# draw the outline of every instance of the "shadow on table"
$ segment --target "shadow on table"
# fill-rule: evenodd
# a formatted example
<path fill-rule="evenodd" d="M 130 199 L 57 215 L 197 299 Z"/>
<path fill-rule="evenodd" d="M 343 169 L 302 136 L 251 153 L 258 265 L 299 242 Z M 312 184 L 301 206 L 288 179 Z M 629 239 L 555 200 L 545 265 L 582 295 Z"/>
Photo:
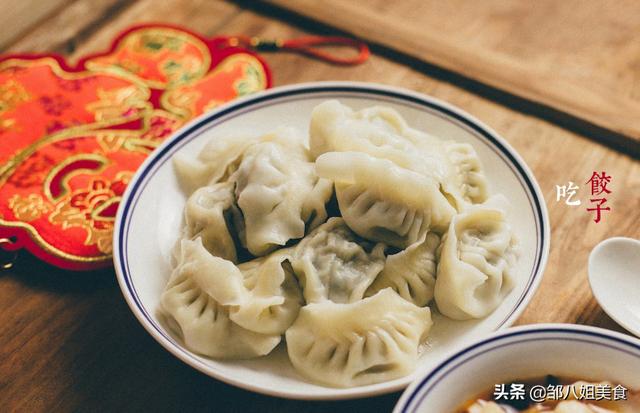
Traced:
<path fill-rule="evenodd" d="M 58 293 L 83 293 L 99 290 L 117 288 L 117 282 L 113 268 L 108 268 L 92 271 L 72 271 L 60 269 L 47 264 L 24 252 L 21 252 L 13 267 L 0 273 L 0 278 L 6 278 L 10 277 L 30 288 L 38 290 L 45 290 Z"/>

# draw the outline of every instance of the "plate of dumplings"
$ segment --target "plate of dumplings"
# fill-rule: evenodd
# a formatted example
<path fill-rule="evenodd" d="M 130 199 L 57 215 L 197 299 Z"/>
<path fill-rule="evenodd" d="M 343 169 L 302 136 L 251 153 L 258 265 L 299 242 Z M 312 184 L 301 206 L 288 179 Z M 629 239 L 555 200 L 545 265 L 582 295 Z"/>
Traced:
<path fill-rule="evenodd" d="M 433 366 L 458 347 L 511 325 L 529 302 L 541 280 L 549 251 L 549 220 L 540 188 L 526 164 L 506 141 L 476 119 L 449 104 L 412 91 L 370 83 L 320 82 L 277 88 L 228 103 L 186 125 L 154 151 L 132 179 L 120 205 L 114 235 L 114 265 L 126 302 L 146 330 L 165 348 L 187 364 L 219 380 L 259 393 L 298 399 L 338 399 L 363 397 L 401 390 L 420 372 Z"/>

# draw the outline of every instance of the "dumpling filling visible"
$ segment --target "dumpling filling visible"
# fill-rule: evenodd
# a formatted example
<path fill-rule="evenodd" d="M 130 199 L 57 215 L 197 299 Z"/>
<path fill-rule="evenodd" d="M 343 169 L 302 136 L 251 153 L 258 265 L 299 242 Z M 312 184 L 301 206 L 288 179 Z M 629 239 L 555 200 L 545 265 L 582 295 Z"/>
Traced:
<path fill-rule="evenodd" d="M 348 303 L 361 300 L 365 292 L 384 267 L 384 252 L 385 246 L 381 243 L 376 244 L 362 239 L 353 233 L 341 218 L 334 217 L 316 229 L 313 233 L 306 237 L 296 246 L 292 261 L 293 268 L 301 283 L 307 304 L 328 300 L 338 303 Z"/>
<path fill-rule="evenodd" d="M 415 369 L 432 325 L 432 308 L 453 319 L 483 318 L 496 309 L 516 283 L 517 244 L 508 221 L 506 199 L 491 197 L 480 159 L 471 145 L 439 138 L 411 127 L 392 107 L 371 107 L 356 111 L 336 100 L 319 104 L 311 115 L 309 136 L 287 126 L 260 136 L 230 136 L 210 141 L 197 157 L 175 156 L 174 167 L 187 198 L 184 214 L 185 225 L 176 247 L 176 264 L 160 301 L 159 311 L 169 331 L 191 351 L 217 359 L 266 357 L 286 336 L 287 352 L 293 366 L 305 379 L 325 386 L 348 387 L 377 383 L 408 375 Z"/>

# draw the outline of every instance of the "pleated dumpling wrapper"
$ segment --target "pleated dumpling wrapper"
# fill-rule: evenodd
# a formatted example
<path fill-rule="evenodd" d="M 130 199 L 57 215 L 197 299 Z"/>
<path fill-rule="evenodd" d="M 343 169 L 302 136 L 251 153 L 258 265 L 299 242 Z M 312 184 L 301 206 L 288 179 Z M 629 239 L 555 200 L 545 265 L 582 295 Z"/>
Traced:
<path fill-rule="evenodd" d="M 315 107 L 312 113 L 310 125 L 310 143 L 311 153 L 314 159 L 327 152 L 356 152 L 365 153 L 379 159 L 386 159 L 401 167 L 417 172 L 438 182 L 441 190 L 455 208 L 459 211 L 463 210 L 467 204 L 483 202 L 488 196 L 488 183 L 480 159 L 471 144 L 447 140 L 443 140 L 419 130 L 410 127 L 402 116 L 391 107 L 373 106 L 356 111 L 336 100 L 328 100 Z"/>
<path fill-rule="evenodd" d="M 364 153 L 356 152 L 329 152 L 320 156 L 316 161 L 316 171 L 319 176 L 333 181 L 341 214 L 348 226 L 361 237 L 404 249 L 422 238 L 430 229 L 445 230 L 456 211 L 440 191 L 438 183 L 431 178 L 398 166 L 389 160 L 376 158 Z"/>
<path fill-rule="evenodd" d="M 255 256 L 262 256 L 286 244 L 289 240 L 302 238 L 306 231 L 314 228 L 326 220 L 327 216 L 325 206 L 332 194 L 332 186 L 330 181 L 318 178 L 303 139 L 298 131 L 292 128 L 284 128 L 262 137 L 260 141 L 246 148 L 236 170 L 229 180 L 234 181 L 237 204 L 242 213 L 243 227 L 239 234 L 240 242 Z"/>
<path fill-rule="evenodd" d="M 287 263 L 289 255 L 284 251 L 237 266 L 230 261 L 211 255 L 203 246 L 199 238 L 193 241 L 182 240 L 180 250 L 180 258 L 161 297 L 160 313 L 172 331 L 183 341 L 187 348 L 197 353 L 217 358 L 251 358 L 269 354 L 281 340 L 281 336 L 295 319 L 303 302 L 301 293 Z"/>
<path fill-rule="evenodd" d="M 508 222 L 506 209 L 508 202 L 502 195 L 495 195 L 483 204 L 474 205 L 464 212 L 455 216 L 440 246 L 440 255 L 434 292 L 435 300 L 441 313 L 451 318 L 461 320 L 484 317 L 491 313 L 503 300 L 506 295 L 513 289 L 515 282 L 513 273 L 518 254 L 517 241 Z"/>
<path fill-rule="evenodd" d="M 421 239 L 407 248 L 387 257 L 382 271 L 367 291 L 366 295 L 370 296 L 385 288 L 390 287 L 405 299 L 420 307 L 425 306 L 433 299 L 436 277 L 437 264 L 436 259 L 436 251 L 441 239 L 437 234 L 430 232 Z"/>
<path fill-rule="evenodd" d="M 432 324 L 431 313 L 428 307 L 420 308 L 403 299 L 391 289 L 385 289 L 370 297 L 350 304 L 340 304 L 329 301 L 309 304 L 301 309 L 298 317 L 286 333 L 287 350 L 291 361 L 296 370 L 309 379 L 322 384 L 334 387 L 350 387 L 378 383 L 407 375 L 414 370 L 418 357 L 420 344 L 425 340 Z"/>

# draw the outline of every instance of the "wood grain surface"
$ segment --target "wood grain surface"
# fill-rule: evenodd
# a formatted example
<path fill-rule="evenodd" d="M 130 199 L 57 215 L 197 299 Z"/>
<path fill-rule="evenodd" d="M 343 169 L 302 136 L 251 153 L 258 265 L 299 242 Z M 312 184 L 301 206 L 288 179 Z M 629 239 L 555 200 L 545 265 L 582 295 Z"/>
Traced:
<path fill-rule="evenodd" d="M 54 269 L 23 255 L 13 269 L 0 274 L 0 411 L 42 412 L 103 411 L 326 412 L 390 411 L 398 398 L 398 393 L 360 400 L 333 402 L 310 402 L 286 400 L 259 395 L 228 386 L 195 371 L 166 352 L 145 331 L 130 312 L 121 295 L 112 270 L 88 273 L 72 273 Z M 561 322 L 597 325 L 622 331 L 598 306 L 589 289 L 586 269 L 588 253 L 593 246 L 606 237 L 620 235 L 640 238 L 640 163 L 605 146 L 540 119 L 526 115 L 415 70 L 409 65 L 375 55 L 365 64 L 355 67 L 338 67 L 287 52 L 263 54 L 273 70 L 275 85 L 321 80 L 353 80 L 379 82 L 407 88 L 431 95 L 460 107 L 488 124 L 509 141 L 532 169 L 542 188 L 550 213 L 552 232 L 550 259 L 540 289 L 517 323 Z M 236 4 L 210 1 L 178 0 L 128 2 L 77 0 L 67 8 L 74 18 L 62 12 L 45 21 L 10 47 L 11 51 L 58 51 L 73 59 L 106 48 L 114 34 L 132 24 L 155 21 L 180 24 L 206 35 L 241 33 L 251 35 L 288 38 L 305 34 L 304 28 L 244 9 Z M 613 177 L 608 205 L 613 209 L 596 225 L 585 208 L 588 201 L 586 182 L 594 171 L 603 170 Z M 565 184 L 570 180 L 579 184 L 582 207 L 571 207 L 555 201 L 555 185 Z"/>
<path fill-rule="evenodd" d="M 45 2 L 36 0 L 24 0 L 20 1 L 4 0 L 0 0 L 0 26 L 2 29 L 0 32 L 0 48 L 4 47 L 17 39 L 39 22 L 54 14 L 67 4 L 70 3 L 70 0 L 50 0 Z"/>
<path fill-rule="evenodd" d="M 640 24 L 640 3 L 633 0 L 616 1 L 600 0 L 533 1 L 509 0 L 470 1 L 466 0 L 412 0 L 396 2 L 385 0 L 361 2 L 345 0 L 270 0 L 270 2 L 375 43 L 465 76 L 535 103 L 538 112 L 549 112 L 548 108 L 561 112 L 555 116 L 561 119 L 564 114 L 618 133 L 640 144 L 640 39 L 637 35 Z M 601 131 L 596 139 L 617 140 L 621 137 Z M 576 124 L 575 119 L 566 119 L 567 123 Z"/>

